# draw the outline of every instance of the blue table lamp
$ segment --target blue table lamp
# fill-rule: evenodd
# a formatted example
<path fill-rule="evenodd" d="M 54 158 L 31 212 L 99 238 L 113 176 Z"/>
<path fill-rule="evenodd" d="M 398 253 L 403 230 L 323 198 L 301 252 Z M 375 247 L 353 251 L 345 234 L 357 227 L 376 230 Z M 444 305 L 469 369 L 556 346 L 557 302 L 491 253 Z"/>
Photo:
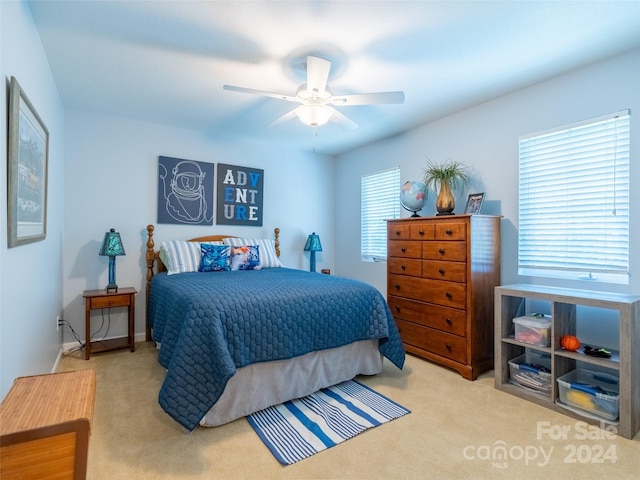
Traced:
<path fill-rule="evenodd" d="M 310 271 L 315 273 L 316 269 L 316 261 L 315 256 L 316 252 L 321 252 L 322 248 L 319 236 L 314 232 L 308 236 L 304 249 L 304 251 L 310 251 Z"/>
<path fill-rule="evenodd" d="M 104 238 L 102 246 L 99 252 L 100 256 L 109 256 L 109 282 L 106 288 L 107 293 L 117 292 L 118 288 L 115 279 L 115 256 L 125 256 L 125 251 L 119 233 L 115 231 L 112 227 L 110 231 L 106 232 Z"/>

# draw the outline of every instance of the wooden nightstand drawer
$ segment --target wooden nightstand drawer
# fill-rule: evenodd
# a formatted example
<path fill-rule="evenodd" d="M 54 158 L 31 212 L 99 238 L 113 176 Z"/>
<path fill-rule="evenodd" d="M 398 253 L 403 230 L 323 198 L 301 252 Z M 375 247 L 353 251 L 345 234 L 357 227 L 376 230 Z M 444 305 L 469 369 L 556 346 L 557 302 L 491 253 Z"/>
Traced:
<path fill-rule="evenodd" d="M 402 320 L 398 319 L 397 322 L 402 341 L 407 344 L 420 348 L 449 359 L 462 363 L 466 362 L 466 338 L 460 337 Z"/>
<path fill-rule="evenodd" d="M 388 301 L 391 311 L 396 319 L 401 319 L 464 337 L 466 330 L 466 314 L 464 310 L 461 310 L 428 304 L 390 295 Z"/>
<path fill-rule="evenodd" d="M 463 262 L 467 260 L 467 244 L 464 242 L 441 242 L 435 241 L 433 242 L 426 242 L 423 244 L 422 255 L 423 259 L 452 261 Z"/>
<path fill-rule="evenodd" d="M 388 256 L 391 257 L 414 258 L 421 258 L 422 254 L 422 242 L 416 241 L 410 241 L 399 240 L 395 241 L 388 241 Z"/>
<path fill-rule="evenodd" d="M 466 232 L 466 223 L 460 222 L 456 223 L 452 222 L 446 223 L 438 223 L 435 227 L 435 240 L 445 240 L 466 241 L 467 237 Z"/>
<path fill-rule="evenodd" d="M 128 294 L 116 295 L 115 294 L 111 296 L 97 297 L 89 299 L 91 305 L 89 306 L 94 309 L 117 307 L 130 306 L 130 297 Z"/>
<path fill-rule="evenodd" d="M 403 275 L 416 276 L 418 277 L 421 276 L 422 268 L 422 260 L 418 259 L 388 257 L 387 263 L 388 273 L 399 274 Z"/>

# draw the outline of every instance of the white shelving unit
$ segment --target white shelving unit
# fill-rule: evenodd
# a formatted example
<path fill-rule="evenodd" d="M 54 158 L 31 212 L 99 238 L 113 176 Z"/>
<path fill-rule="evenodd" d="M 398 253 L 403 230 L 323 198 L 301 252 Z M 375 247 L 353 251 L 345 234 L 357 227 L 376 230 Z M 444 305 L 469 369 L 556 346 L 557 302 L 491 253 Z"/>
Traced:
<path fill-rule="evenodd" d="M 635 296 L 583 290 L 547 287 L 535 285 L 516 284 L 496 287 L 495 292 L 495 384 L 498 389 L 535 403 L 596 425 L 605 420 L 597 420 L 566 409 L 556 403 L 559 393 L 557 378 L 579 367 L 613 373 L 619 377 L 619 418 L 617 427 L 619 436 L 631 439 L 640 431 L 640 296 Z M 560 338 L 564 335 L 575 334 L 581 321 L 576 313 L 578 306 L 594 307 L 616 311 L 619 318 L 619 348 L 612 351 L 612 358 L 600 358 L 588 356 L 580 351 L 572 352 L 561 349 Z M 549 354 L 551 359 L 551 390 L 549 394 L 535 392 L 509 382 L 509 361 L 524 354 L 527 350 Z M 512 319 L 523 314 L 532 302 L 549 304 L 552 317 L 551 332 L 551 346 L 545 347 L 532 345 L 515 340 Z"/>

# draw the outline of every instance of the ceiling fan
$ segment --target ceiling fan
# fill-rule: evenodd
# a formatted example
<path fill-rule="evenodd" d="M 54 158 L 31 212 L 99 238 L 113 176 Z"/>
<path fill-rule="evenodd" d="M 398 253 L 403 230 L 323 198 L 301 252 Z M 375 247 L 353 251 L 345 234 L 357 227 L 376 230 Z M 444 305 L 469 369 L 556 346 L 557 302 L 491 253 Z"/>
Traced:
<path fill-rule="evenodd" d="M 297 117 L 306 125 L 316 127 L 323 125 L 330 120 L 347 129 L 359 128 L 357 124 L 337 110 L 334 106 L 370 105 L 375 104 L 402 104 L 404 100 L 404 92 L 399 91 L 343 95 L 334 95 L 327 85 L 331 64 L 329 60 L 314 56 L 307 56 L 306 70 L 307 74 L 307 81 L 298 88 L 294 96 L 224 84 L 223 89 L 231 91 L 275 98 L 301 104 L 266 126 L 276 125 Z"/>

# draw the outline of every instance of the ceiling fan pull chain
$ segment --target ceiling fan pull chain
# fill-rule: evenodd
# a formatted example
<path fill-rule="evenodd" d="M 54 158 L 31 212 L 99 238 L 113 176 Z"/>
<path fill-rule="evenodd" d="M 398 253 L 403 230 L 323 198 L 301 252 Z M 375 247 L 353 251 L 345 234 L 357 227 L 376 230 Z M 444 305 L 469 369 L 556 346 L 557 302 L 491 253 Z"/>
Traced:
<path fill-rule="evenodd" d="M 317 131 L 317 126 L 314 126 L 313 129 L 313 138 L 314 136 L 313 143 L 313 153 L 317 152 L 316 151 L 317 141 L 318 132 Z"/>

